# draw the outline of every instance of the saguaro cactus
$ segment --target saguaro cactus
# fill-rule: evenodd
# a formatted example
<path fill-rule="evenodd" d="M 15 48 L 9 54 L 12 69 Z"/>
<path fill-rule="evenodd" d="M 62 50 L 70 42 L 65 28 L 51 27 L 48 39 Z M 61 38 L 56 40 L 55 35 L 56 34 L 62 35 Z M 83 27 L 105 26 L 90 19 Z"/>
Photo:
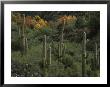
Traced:
<path fill-rule="evenodd" d="M 25 26 L 25 14 L 23 14 L 23 20 L 22 31 L 22 35 L 23 47 L 23 53 L 25 53 L 25 45 L 26 47 L 25 38 L 25 33 L 24 32 L 25 28 L 24 30 Z"/>
<path fill-rule="evenodd" d="M 64 43 L 62 43 L 62 57 L 66 56 L 65 55 L 65 53 L 66 47 Z"/>
<path fill-rule="evenodd" d="M 53 40 L 52 40 L 51 44 L 53 44 L 51 46 L 53 54 L 55 53 L 55 44 Z"/>
<path fill-rule="evenodd" d="M 64 19 L 63 30 L 62 28 L 61 39 L 61 43 L 63 43 L 63 40 L 64 35 L 63 31 L 64 33 L 65 23 L 65 19 Z"/>
<path fill-rule="evenodd" d="M 83 39 L 83 48 L 82 61 L 82 76 L 85 76 L 86 74 L 86 59 L 87 55 L 86 50 L 86 32 L 84 32 Z"/>
<path fill-rule="evenodd" d="M 58 45 L 59 55 L 60 60 L 62 60 L 63 53 L 64 41 L 63 42 L 64 38 L 64 34 L 63 31 L 64 33 L 65 23 L 65 18 L 64 21 L 63 28 L 61 33 L 61 37 L 60 41 Z"/>
<path fill-rule="evenodd" d="M 96 42 L 95 44 L 95 56 L 96 64 L 95 64 L 98 69 L 99 62 L 98 55 L 98 47 Z"/>
<path fill-rule="evenodd" d="M 93 76 L 97 76 L 97 73 L 96 72 L 98 68 L 98 61 L 99 63 L 98 54 L 98 48 L 97 43 L 95 43 L 95 47 L 94 58 L 91 59 L 91 68 Z"/>
<path fill-rule="evenodd" d="M 61 54 L 60 51 L 61 53 L 60 49 L 61 51 L 60 45 L 60 41 L 58 44 L 58 55 L 60 59 Z"/>
<path fill-rule="evenodd" d="M 26 53 L 28 49 L 28 42 L 26 37 L 25 39 L 26 49 Z"/>
<path fill-rule="evenodd" d="M 86 32 L 84 32 L 84 52 L 85 58 L 87 56 L 86 51 Z"/>
<path fill-rule="evenodd" d="M 51 46 L 49 44 L 49 64 L 51 64 Z"/>
<path fill-rule="evenodd" d="M 43 44 L 43 50 L 42 48 L 43 54 L 43 74 L 44 76 L 48 76 L 47 67 L 48 67 L 47 60 L 47 37 L 48 36 L 44 35 Z"/>
<path fill-rule="evenodd" d="M 21 35 L 20 24 L 18 27 L 19 36 L 21 37 Z"/>
<path fill-rule="evenodd" d="M 44 35 L 44 50 L 43 48 L 44 52 L 44 65 L 47 64 L 47 59 L 46 61 L 47 57 L 46 59 L 47 55 L 47 45 L 46 41 L 47 43 L 46 39 L 46 35 Z"/>
<path fill-rule="evenodd" d="M 65 52 L 65 47 L 64 43 L 59 42 L 58 45 L 58 52 L 59 60 L 62 61 L 63 56 L 64 58 Z"/>
<path fill-rule="evenodd" d="M 96 49 L 98 50 L 98 56 L 97 54 L 98 60 L 98 67 L 100 67 L 100 49 Z"/>

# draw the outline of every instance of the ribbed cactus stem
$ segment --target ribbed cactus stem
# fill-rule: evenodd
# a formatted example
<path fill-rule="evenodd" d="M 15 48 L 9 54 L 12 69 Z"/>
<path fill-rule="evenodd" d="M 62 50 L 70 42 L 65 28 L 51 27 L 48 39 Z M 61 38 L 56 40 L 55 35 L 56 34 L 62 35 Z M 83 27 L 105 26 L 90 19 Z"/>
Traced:
<path fill-rule="evenodd" d="M 63 30 L 64 32 L 65 24 L 66 20 L 64 18 Z"/>
<path fill-rule="evenodd" d="M 63 32 L 62 30 L 61 39 L 61 43 L 63 43 Z"/>
<path fill-rule="evenodd" d="M 96 62 L 95 63 L 97 64 L 95 64 L 98 69 L 99 64 L 98 53 L 98 47 L 96 42 L 95 44 L 95 58 Z"/>
<path fill-rule="evenodd" d="M 86 49 L 86 32 L 84 32 L 83 39 L 83 51 L 84 51 L 82 55 L 82 76 L 85 76 L 86 72 L 86 56 L 87 58 Z"/>
<path fill-rule="evenodd" d="M 85 60 L 83 56 L 82 58 L 82 75 L 84 78 L 85 74 Z"/>
<path fill-rule="evenodd" d="M 25 14 L 23 14 L 23 20 L 22 33 L 22 37 L 23 41 L 22 39 L 23 43 L 23 50 L 25 54 L 25 49 L 26 51 L 25 46 L 26 46 L 25 39 L 24 29 L 25 27 L 24 28 L 25 24 Z"/>
<path fill-rule="evenodd" d="M 25 39 L 26 43 L 25 41 L 26 45 L 26 52 L 28 49 L 28 42 L 26 37 Z"/>
<path fill-rule="evenodd" d="M 60 52 L 60 43 L 58 43 L 58 53 L 59 59 L 61 55 Z"/>
<path fill-rule="evenodd" d="M 64 19 L 63 30 L 62 28 L 61 39 L 61 43 L 63 43 L 63 38 L 64 34 L 63 31 L 64 33 L 65 23 L 65 19 Z"/>
<path fill-rule="evenodd" d="M 21 36 L 21 32 L 20 27 L 19 25 L 18 28 L 19 36 Z"/>
<path fill-rule="evenodd" d="M 44 62 L 47 63 L 46 59 L 47 53 L 47 46 L 46 39 L 46 35 L 44 35 Z"/>
<path fill-rule="evenodd" d="M 97 43 L 95 43 L 96 53 L 95 51 L 96 55 L 96 61 L 97 59 L 98 52 L 97 49 Z"/>
<path fill-rule="evenodd" d="M 62 53 L 63 58 L 65 54 L 65 50 L 66 48 L 64 43 L 62 43 L 63 50 Z"/>
<path fill-rule="evenodd" d="M 100 65 L 100 50 L 98 48 L 98 57 L 97 55 L 98 59 L 98 68 Z"/>
<path fill-rule="evenodd" d="M 52 39 L 52 47 L 51 45 L 52 49 L 53 54 L 55 51 L 54 41 Z"/>
<path fill-rule="evenodd" d="M 60 53 L 62 57 L 62 42 L 60 42 Z"/>
<path fill-rule="evenodd" d="M 84 50 L 85 58 L 87 56 L 86 51 L 86 32 L 84 32 Z"/>
<path fill-rule="evenodd" d="M 23 35 L 24 37 L 24 33 L 25 29 L 24 30 L 25 26 L 25 14 L 23 14 L 23 30 L 22 28 L 23 32 L 22 31 Z"/>
<path fill-rule="evenodd" d="M 49 64 L 51 64 L 51 46 L 49 46 Z"/>

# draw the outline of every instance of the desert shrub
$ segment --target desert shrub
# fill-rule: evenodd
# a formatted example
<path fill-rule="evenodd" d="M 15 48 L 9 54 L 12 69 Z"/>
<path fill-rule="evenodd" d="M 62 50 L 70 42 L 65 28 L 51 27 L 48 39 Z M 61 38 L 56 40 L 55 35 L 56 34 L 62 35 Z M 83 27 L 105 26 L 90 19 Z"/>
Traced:
<path fill-rule="evenodd" d="M 11 49 L 16 51 L 19 50 L 19 51 L 23 49 L 22 48 L 21 38 L 19 37 L 20 38 L 16 38 L 16 40 L 12 40 L 11 43 Z"/>
<path fill-rule="evenodd" d="M 65 56 L 62 60 L 63 65 L 64 63 L 65 68 L 70 67 L 71 67 L 72 63 L 73 65 L 73 60 L 71 56 L 69 55 L 65 55 Z"/>
<path fill-rule="evenodd" d="M 85 17 L 84 16 L 80 16 L 77 18 L 76 25 L 75 23 L 76 28 L 81 29 L 79 28 L 83 28 L 87 26 L 87 21 Z"/>

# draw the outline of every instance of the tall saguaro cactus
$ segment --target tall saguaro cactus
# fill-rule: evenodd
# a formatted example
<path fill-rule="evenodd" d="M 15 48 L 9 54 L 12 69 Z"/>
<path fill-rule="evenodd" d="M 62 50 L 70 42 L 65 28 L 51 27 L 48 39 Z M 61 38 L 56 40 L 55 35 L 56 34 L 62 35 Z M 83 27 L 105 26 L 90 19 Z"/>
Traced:
<path fill-rule="evenodd" d="M 28 43 L 27 38 L 25 38 L 26 48 L 26 52 L 28 49 Z"/>
<path fill-rule="evenodd" d="M 65 54 L 65 44 L 60 42 L 58 44 L 58 53 L 59 59 L 61 62 Z"/>
<path fill-rule="evenodd" d="M 25 26 L 25 14 L 23 14 L 23 19 L 22 32 L 22 36 L 23 46 L 23 50 L 24 54 L 26 50 L 25 48 L 26 46 L 25 33 L 24 32 L 25 28 L 24 30 Z"/>
<path fill-rule="evenodd" d="M 49 44 L 49 64 L 51 64 L 51 46 Z"/>
<path fill-rule="evenodd" d="M 47 45 L 46 41 L 47 43 L 46 39 L 46 35 L 44 35 L 44 66 L 47 62 L 46 58 L 47 60 L 46 56 L 47 58 Z"/>
<path fill-rule="evenodd" d="M 83 48 L 82 61 L 82 76 L 85 76 L 86 74 L 86 59 L 87 55 L 86 50 L 86 32 L 84 32 L 83 39 Z"/>
<path fill-rule="evenodd" d="M 61 55 L 60 52 L 60 43 L 58 43 L 58 53 L 59 59 Z"/>
<path fill-rule="evenodd" d="M 43 75 L 46 76 L 47 76 L 48 72 L 47 74 L 47 37 L 48 36 L 44 35 L 43 44 L 43 50 L 42 48 L 43 52 Z"/>
<path fill-rule="evenodd" d="M 97 50 L 98 46 L 97 48 L 97 43 L 95 43 L 95 56 L 96 64 L 95 64 L 97 68 L 98 64 L 98 48 Z"/>
<path fill-rule="evenodd" d="M 64 38 L 64 34 L 63 31 L 64 33 L 65 24 L 65 20 L 64 18 L 62 31 L 61 33 L 61 37 L 60 41 L 58 45 L 58 51 L 59 49 L 58 53 L 59 51 L 59 56 L 60 60 L 62 60 L 63 54 L 64 44 L 64 40 L 63 42 Z"/>
<path fill-rule="evenodd" d="M 65 19 L 64 19 L 63 30 L 62 28 L 61 37 L 61 43 L 63 43 L 64 34 L 63 31 L 64 33 L 65 23 Z"/>
<path fill-rule="evenodd" d="M 20 24 L 18 27 L 19 36 L 21 37 L 21 35 Z"/>
<path fill-rule="evenodd" d="M 98 67 L 100 67 L 100 49 L 97 48 L 97 53 L 98 63 Z"/>
<path fill-rule="evenodd" d="M 62 46 L 63 48 L 62 53 L 63 58 L 64 57 L 66 48 L 65 44 L 63 42 Z"/>
<path fill-rule="evenodd" d="M 86 51 L 86 32 L 84 32 L 84 56 L 86 57 L 87 56 Z"/>
<path fill-rule="evenodd" d="M 22 34 L 22 39 L 23 49 L 23 53 L 27 53 L 28 47 L 28 43 L 25 32 L 26 28 L 25 21 L 25 14 L 23 14 L 23 19 L 22 32 L 21 30 Z M 19 32 L 20 32 L 20 31 L 19 30 Z"/>

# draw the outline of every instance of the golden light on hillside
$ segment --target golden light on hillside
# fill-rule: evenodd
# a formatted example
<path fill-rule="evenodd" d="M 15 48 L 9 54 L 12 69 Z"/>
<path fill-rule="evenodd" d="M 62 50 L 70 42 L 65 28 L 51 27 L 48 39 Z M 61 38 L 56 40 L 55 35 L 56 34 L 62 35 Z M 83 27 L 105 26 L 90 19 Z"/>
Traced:
<path fill-rule="evenodd" d="M 41 16 L 35 16 L 36 23 L 34 27 L 36 29 L 40 29 L 44 27 L 48 26 L 48 22 L 40 17 Z"/>

